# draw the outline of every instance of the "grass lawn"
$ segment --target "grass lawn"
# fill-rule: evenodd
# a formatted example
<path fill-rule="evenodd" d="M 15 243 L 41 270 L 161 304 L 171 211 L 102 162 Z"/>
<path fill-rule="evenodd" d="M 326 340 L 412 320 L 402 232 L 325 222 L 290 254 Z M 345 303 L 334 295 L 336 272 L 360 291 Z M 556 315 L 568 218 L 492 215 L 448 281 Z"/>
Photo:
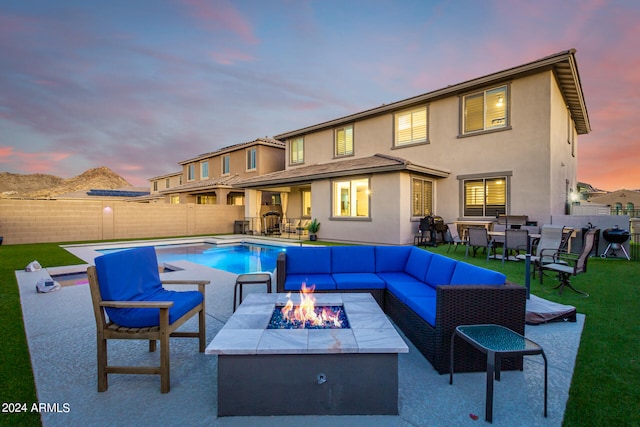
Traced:
<path fill-rule="evenodd" d="M 567 288 L 561 296 L 551 289 L 557 281 L 546 277 L 544 286 L 532 280 L 531 292 L 545 299 L 576 306 L 579 313 L 587 314 L 563 425 L 568 426 L 640 426 L 640 262 L 634 261 L 592 258 L 589 262 L 588 272 L 571 279 L 574 286 L 589 293 L 590 297 L 584 298 Z M 0 393 L 3 403 L 26 403 L 28 410 L 36 400 L 35 387 L 24 330 L 18 289 L 14 271 L 22 269 L 31 261 L 37 260 L 45 267 L 84 263 L 60 247 L 58 243 L 0 246 L 0 322 L 3 326 L 0 330 L 2 349 L 0 353 Z M 505 273 L 511 282 L 524 284 L 524 263 L 508 262 L 503 265 L 500 261 L 491 260 L 487 263 L 482 255 L 475 258 L 470 257 L 465 261 Z M 20 414 L 0 414 L 0 426 L 40 426 L 39 414 L 27 412 Z M 446 253 L 447 245 L 427 249 L 459 260 L 464 258 L 464 247 Z"/>

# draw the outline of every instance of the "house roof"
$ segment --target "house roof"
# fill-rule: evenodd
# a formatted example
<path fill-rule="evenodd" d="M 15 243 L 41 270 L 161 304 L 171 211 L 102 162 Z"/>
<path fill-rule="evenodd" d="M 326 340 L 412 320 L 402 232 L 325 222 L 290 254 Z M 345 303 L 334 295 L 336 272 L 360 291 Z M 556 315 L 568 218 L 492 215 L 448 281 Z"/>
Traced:
<path fill-rule="evenodd" d="M 381 154 L 376 154 L 369 157 L 355 158 L 292 168 L 255 177 L 245 178 L 234 184 L 235 187 L 249 188 L 291 184 L 297 184 L 307 181 L 360 174 L 377 173 L 399 171 L 410 171 L 439 178 L 449 177 L 450 171 L 416 164 L 402 158 Z"/>
<path fill-rule="evenodd" d="M 178 171 L 157 176 L 150 178 L 147 179 L 150 181 L 159 180 L 182 175 L 182 170 L 180 171 Z"/>
<path fill-rule="evenodd" d="M 264 145 L 273 147 L 278 148 L 285 149 L 285 143 L 276 139 L 270 138 L 259 138 L 255 140 L 248 142 L 240 143 L 225 147 L 215 151 L 198 155 L 196 157 L 178 162 L 179 165 L 183 165 L 208 158 L 226 153 L 235 151 L 246 148 L 250 146 L 257 145 Z"/>
<path fill-rule="evenodd" d="M 198 181 L 189 182 L 184 184 L 159 191 L 158 193 L 164 195 L 169 194 L 198 192 L 220 188 L 231 188 L 239 179 L 239 175 L 235 174 L 229 176 L 214 178 Z"/>
<path fill-rule="evenodd" d="M 570 110 L 575 123 L 578 134 L 586 134 L 591 131 L 589 119 L 575 57 L 576 50 L 572 49 L 548 56 L 529 63 L 470 80 L 410 98 L 340 118 L 274 136 L 278 139 L 285 139 L 336 126 L 373 116 L 384 114 L 416 104 L 435 100 L 446 97 L 455 96 L 489 85 L 548 70 L 553 70 L 566 103 Z"/>

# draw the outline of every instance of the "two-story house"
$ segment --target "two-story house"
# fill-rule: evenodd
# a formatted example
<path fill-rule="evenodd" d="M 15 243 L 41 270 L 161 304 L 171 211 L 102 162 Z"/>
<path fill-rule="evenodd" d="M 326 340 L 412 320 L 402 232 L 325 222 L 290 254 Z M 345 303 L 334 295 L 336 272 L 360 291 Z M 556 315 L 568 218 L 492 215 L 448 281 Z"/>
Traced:
<path fill-rule="evenodd" d="M 541 224 L 550 222 L 552 216 L 568 213 L 573 193 L 577 191 L 577 135 L 590 133 L 589 120 L 578 71 L 574 50 L 568 50 L 522 65 L 382 106 L 274 136 L 286 142 L 286 170 L 241 180 L 237 184 L 246 191 L 245 215 L 256 216 L 253 202 L 262 191 L 279 192 L 288 217 L 315 217 L 322 223 L 320 237 L 327 240 L 405 244 L 412 242 L 420 218 L 430 214 L 442 216 L 446 222 L 492 220 L 499 214 L 524 215 Z"/>
<path fill-rule="evenodd" d="M 233 186 L 242 179 L 255 177 L 284 169 L 285 161 L 285 144 L 281 141 L 269 138 L 259 138 L 253 141 L 232 145 L 213 152 L 203 154 L 177 163 L 182 166 L 182 170 L 178 172 L 156 177 L 150 179 L 151 195 L 161 195 L 167 203 L 221 204 L 226 205 L 243 205 L 245 196 L 244 190 Z M 270 193 L 265 192 L 260 204 L 271 203 Z"/>

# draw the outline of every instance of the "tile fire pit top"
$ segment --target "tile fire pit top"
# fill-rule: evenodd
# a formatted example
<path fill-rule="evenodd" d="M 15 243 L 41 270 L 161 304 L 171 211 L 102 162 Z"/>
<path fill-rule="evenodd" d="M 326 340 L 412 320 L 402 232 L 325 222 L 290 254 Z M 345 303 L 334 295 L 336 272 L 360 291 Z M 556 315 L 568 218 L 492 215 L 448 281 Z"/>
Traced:
<path fill-rule="evenodd" d="M 240 306 L 206 349 L 205 354 L 238 355 L 261 354 L 316 354 L 339 353 L 407 353 L 409 349 L 371 295 L 366 293 L 342 294 L 320 293 L 314 295 L 317 305 L 343 305 L 350 324 L 350 329 L 266 329 L 276 305 L 283 306 L 288 300 L 287 294 L 264 294 L 252 293 L 247 296 Z M 299 303 L 299 294 L 291 294 L 293 304 Z"/>

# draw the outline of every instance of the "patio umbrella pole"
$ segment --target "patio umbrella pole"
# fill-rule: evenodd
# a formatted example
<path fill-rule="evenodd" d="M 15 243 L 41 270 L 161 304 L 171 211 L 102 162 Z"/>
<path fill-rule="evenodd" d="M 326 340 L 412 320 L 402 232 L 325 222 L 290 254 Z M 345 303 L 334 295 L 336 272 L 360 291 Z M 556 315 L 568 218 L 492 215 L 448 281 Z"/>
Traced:
<path fill-rule="evenodd" d="M 530 270 L 531 254 L 527 253 L 525 257 L 525 278 L 526 294 L 526 298 L 530 300 Z"/>

